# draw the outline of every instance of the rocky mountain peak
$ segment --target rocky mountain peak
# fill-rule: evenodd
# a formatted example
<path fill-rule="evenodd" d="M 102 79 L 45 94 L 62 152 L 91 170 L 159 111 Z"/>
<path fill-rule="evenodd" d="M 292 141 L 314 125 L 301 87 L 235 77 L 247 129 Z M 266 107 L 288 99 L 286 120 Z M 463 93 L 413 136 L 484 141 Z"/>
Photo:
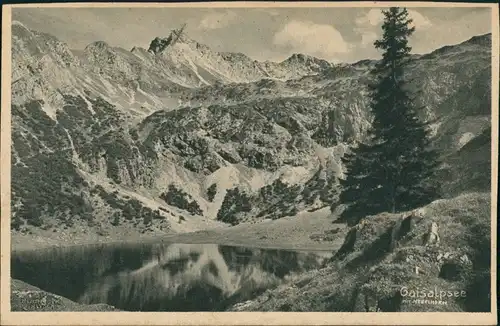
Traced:
<path fill-rule="evenodd" d="M 115 49 L 108 44 L 104 41 L 96 41 L 86 46 L 83 52 L 84 56 L 84 62 L 88 63 L 93 65 L 99 63 L 99 65 L 106 64 L 113 64 L 117 59 L 117 55 Z"/>
<path fill-rule="evenodd" d="M 491 33 L 488 33 L 486 34 L 474 36 L 468 40 L 461 44 L 467 43 L 470 44 L 474 44 L 486 46 L 491 46 Z"/>
<path fill-rule="evenodd" d="M 201 44 L 196 41 L 192 39 L 182 31 L 182 29 L 178 30 L 174 29 L 170 33 L 168 37 L 155 37 L 151 42 L 149 47 L 148 52 L 155 54 L 159 54 L 163 52 L 168 48 L 172 48 L 176 44 L 185 44 L 192 45 L 198 49 L 209 49 L 206 45 Z"/>
<path fill-rule="evenodd" d="M 165 38 L 155 37 L 151 42 L 148 51 L 149 52 L 156 54 L 160 53 L 171 43 L 172 39 L 171 37 Z"/>
<path fill-rule="evenodd" d="M 306 67 L 314 72 L 318 72 L 322 70 L 330 68 L 332 65 L 328 61 L 314 57 L 309 55 L 298 53 L 294 53 L 280 64 L 287 66 L 297 66 Z"/>
<path fill-rule="evenodd" d="M 108 57 L 113 56 L 114 52 L 112 47 L 107 43 L 104 41 L 97 41 L 91 43 L 84 48 L 83 52 L 84 58 L 91 62 L 92 62 L 96 60 L 108 60 Z"/>
<path fill-rule="evenodd" d="M 286 59 L 285 58 L 285 62 L 296 62 L 305 63 L 309 62 L 322 63 L 322 62 L 327 63 L 327 61 L 322 59 L 317 58 L 306 54 L 299 53 L 295 53 Z"/>
<path fill-rule="evenodd" d="M 13 20 L 12 23 L 12 32 L 13 36 L 17 34 L 20 31 L 22 31 L 27 32 L 25 31 L 31 32 L 29 28 L 25 26 L 22 22 L 15 20 Z"/>
<path fill-rule="evenodd" d="M 108 43 L 104 41 L 96 41 L 91 43 L 84 49 L 87 50 L 91 50 L 95 49 L 100 50 L 109 49 L 110 47 Z"/>
<path fill-rule="evenodd" d="M 303 54 L 299 53 L 295 53 L 291 55 L 287 60 L 292 61 L 301 61 L 303 62 L 311 58 L 310 56 Z"/>

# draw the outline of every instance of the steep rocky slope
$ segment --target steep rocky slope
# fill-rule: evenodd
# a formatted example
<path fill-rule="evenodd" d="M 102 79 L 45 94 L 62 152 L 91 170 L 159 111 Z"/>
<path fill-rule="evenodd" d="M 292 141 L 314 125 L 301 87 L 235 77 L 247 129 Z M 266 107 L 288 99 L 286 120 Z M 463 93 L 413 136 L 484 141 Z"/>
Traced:
<path fill-rule="evenodd" d="M 52 36 L 30 30 L 16 21 L 12 26 L 13 37 L 12 108 L 12 154 L 13 228 L 17 232 L 35 232 L 40 228 L 62 235 L 68 229 L 79 227 L 104 236 L 118 229 L 156 234 L 190 231 L 294 215 L 299 211 L 319 209 L 336 201 L 338 178 L 342 176 L 341 157 L 350 144 L 362 138 L 370 122 L 366 86 L 372 61 L 364 61 L 351 65 L 334 65 L 322 60 L 298 54 L 280 63 L 257 62 L 241 54 L 216 52 L 184 35 L 173 43 L 171 37 L 154 39 L 149 49 L 134 48 L 130 51 L 114 47 L 102 42 L 94 42 L 81 51 L 73 51 Z M 455 176 L 471 151 L 478 151 L 477 162 L 489 166 L 488 129 L 490 125 L 490 35 L 482 35 L 458 45 L 439 49 L 427 55 L 415 57 L 409 64 L 409 79 L 413 87 L 421 92 L 420 101 L 426 108 L 421 115 L 435 120 L 435 145 L 441 149 L 446 163 L 442 168 L 446 194 L 454 195 L 468 189 L 465 182 L 473 182 L 477 190 L 487 190 L 486 171 L 481 174 L 472 169 L 458 182 Z"/>

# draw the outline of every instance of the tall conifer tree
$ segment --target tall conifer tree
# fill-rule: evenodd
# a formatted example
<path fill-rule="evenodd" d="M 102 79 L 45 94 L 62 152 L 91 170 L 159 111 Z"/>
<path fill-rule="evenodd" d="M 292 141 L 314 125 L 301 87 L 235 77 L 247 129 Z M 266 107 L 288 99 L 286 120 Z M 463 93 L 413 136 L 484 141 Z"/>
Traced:
<path fill-rule="evenodd" d="M 438 195 L 438 187 L 432 180 L 438 164 L 437 153 L 429 148 L 429 132 L 426 124 L 419 119 L 417 111 L 422 108 L 417 108 L 404 79 L 404 68 L 409 59 L 411 49 L 408 45 L 408 38 L 414 31 L 407 9 L 393 7 L 382 12 L 385 18 L 382 26 L 383 34 L 382 38 L 374 43 L 375 48 L 383 50 L 382 59 L 377 63 L 372 71 L 374 82 L 370 87 L 371 111 L 374 119 L 366 141 L 362 142 L 343 158 L 346 169 L 346 179 L 341 181 L 342 191 L 339 202 L 347 205 L 340 219 L 352 225 L 358 223 L 363 217 L 383 212 L 398 212 L 417 208 L 433 201 Z"/>

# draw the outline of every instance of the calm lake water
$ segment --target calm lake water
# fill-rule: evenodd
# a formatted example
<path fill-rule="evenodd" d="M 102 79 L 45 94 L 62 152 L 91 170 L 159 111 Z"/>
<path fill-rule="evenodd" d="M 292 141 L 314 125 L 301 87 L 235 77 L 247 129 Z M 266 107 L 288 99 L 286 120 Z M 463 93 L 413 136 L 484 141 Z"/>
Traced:
<path fill-rule="evenodd" d="M 11 260 L 12 277 L 21 280 L 45 290 L 82 303 L 107 303 L 119 309 L 131 311 L 223 311 L 230 305 L 248 300 L 273 287 L 277 286 L 304 271 L 319 268 L 325 259 L 329 257 L 329 253 L 246 248 L 211 244 L 132 244 L 83 246 L 64 248 L 54 248 L 36 251 L 13 253 Z"/>

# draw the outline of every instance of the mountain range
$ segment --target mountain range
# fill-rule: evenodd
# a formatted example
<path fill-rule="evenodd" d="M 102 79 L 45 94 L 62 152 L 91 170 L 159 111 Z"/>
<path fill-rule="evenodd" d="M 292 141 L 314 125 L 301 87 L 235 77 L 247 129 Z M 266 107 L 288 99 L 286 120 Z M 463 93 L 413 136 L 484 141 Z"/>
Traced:
<path fill-rule="evenodd" d="M 292 216 L 301 211 L 336 205 L 339 178 L 343 178 L 342 155 L 364 137 L 371 120 L 367 86 L 375 60 L 365 60 L 352 64 L 335 64 L 303 54 L 295 54 L 281 62 L 258 62 L 241 53 L 219 53 L 177 31 L 152 40 L 148 49 L 137 47 L 127 50 L 97 40 L 81 50 L 73 50 L 53 36 L 29 29 L 20 22 L 12 22 L 12 224 L 14 233 L 43 232 L 67 237 L 67 230 L 79 230 L 101 236 L 130 231 L 152 234 L 177 233 Z M 444 197 L 452 197 L 468 191 L 490 191 L 491 127 L 491 33 L 474 37 L 462 43 L 443 47 L 427 54 L 413 56 L 406 66 L 408 83 L 422 106 L 421 118 L 432 121 L 433 145 L 441 152 L 440 180 Z"/>

